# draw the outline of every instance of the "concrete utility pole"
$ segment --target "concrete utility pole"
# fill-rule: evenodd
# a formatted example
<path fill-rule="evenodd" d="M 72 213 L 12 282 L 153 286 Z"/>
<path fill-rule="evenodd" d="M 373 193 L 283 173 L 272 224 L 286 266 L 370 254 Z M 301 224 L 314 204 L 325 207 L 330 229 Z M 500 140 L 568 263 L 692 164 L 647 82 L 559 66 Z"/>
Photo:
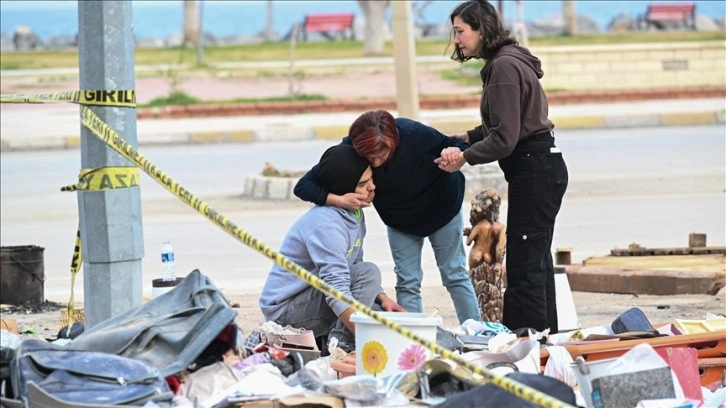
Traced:
<path fill-rule="evenodd" d="M 396 79 L 398 116 L 419 120 L 419 96 L 417 82 L 416 56 L 413 29 L 413 22 L 410 1 L 394 1 L 392 6 L 393 40 L 393 48 Z"/>
<path fill-rule="evenodd" d="M 142 303 L 142 260 L 144 249 L 139 186 L 93 191 L 78 191 L 78 197 L 83 260 L 85 325 L 90 327 Z M 132 5 L 131 1 L 109 0 L 78 0 L 80 89 L 85 90 L 135 90 L 134 61 L 134 40 L 132 34 Z M 81 126 L 81 168 L 86 169 L 95 169 L 107 167 L 136 167 L 94 135 L 85 126 Z M 136 121 L 136 112 L 135 108 L 111 107 L 91 107 L 92 111 L 133 146 L 137 146 Z"/>

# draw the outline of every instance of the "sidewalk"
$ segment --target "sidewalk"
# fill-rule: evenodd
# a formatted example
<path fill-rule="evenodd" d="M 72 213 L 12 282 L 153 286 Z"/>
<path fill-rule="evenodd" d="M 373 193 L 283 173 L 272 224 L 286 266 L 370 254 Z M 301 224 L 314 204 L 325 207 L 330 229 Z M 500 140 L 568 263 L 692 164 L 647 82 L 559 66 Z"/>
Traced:
<path fill-rule="evenodd" d="M 349 125 L 362 111 L 343 112 L 239 116 L 160 119 L 137 119 L 137 138 L 139 146 L 168 144 L 286 141 L 325 139 L 336 140 L 346 135 Z M 700 99 L 675 99 L 550 105 L 550 117 L 556 125 L 556 130 L 570 129 L 642 127 L 680 125 L 693 125 L 725 123 L 726 105 L 723 98 L 704 98 Z M 79 107 L 71 104 L 63 105 L 51 104 L 22 106 L 3 104 L 0 122 L 0 152 L 45 149 L 79 148 L 80 143 Z M 419 120 L 446 133 L 466 130 L 480 123 L 477 108 L 467 107 L 456 109 L 421 110 Z"/>

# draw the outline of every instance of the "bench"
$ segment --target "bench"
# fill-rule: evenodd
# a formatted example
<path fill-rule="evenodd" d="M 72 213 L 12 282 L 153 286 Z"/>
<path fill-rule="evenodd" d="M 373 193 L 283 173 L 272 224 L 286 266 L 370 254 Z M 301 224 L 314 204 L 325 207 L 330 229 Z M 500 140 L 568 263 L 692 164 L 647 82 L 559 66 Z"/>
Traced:
<path fill-rule="evenodd" d="M 653 27 L 660 28 L 664 28 L 669 26 L 684 27 L 695 30 L 695 3 L 668 3 L 666 4 L 652 4 L 648 5 L 646 13 L 642 20 L 643 28 L 647 29 Z"/>
<path fill-rule="evenodd" d="M 353 29 L 354 13 L 316 13 L 306 15 L 303 26 L 303 39 L 307 41 L 309 33 L 319 33 L 328 39 L 345 38 L 354 39 L 354 31 Z"/>

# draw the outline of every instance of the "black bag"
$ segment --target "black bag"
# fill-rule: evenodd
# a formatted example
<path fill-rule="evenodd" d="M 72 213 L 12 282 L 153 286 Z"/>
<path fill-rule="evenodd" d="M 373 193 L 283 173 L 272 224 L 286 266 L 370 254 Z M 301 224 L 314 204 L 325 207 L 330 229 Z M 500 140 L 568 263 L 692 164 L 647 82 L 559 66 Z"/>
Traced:
<path fill-rule="evenodd" d="M 534 408 L 540 406 L 523 399 L 491 383 L 488 383 L 450 397 L 444 402 L 434 407 L 441 408 L 489 408 L 512 407 L 530 407 Z M 541 392 L 572 406 L 576 405 L 575 394 L 569 385 L 555 378 L 537 374 L 514 372 L 505 376 Z"/>
<path fill-rule="evenodd" d="M 162 406 L 170 406 L 173 396 L 165 380 L 156 369 L 140 361 L 107 353 L 67 349 L 42 340 L 28 339 L 21 342 L 16 350 L 16 357 L 11 363 L 13 392 L 16 399 L 21 399 L 29 406 L 40 406 L 29 397 L 29 384 L 33 384 L 44 394 L 61 403 L 79 406 L 86 404 L 105 406 L 125 405 L 130 406 L 142 406 L 147 402 L 152 401 Z"/>
<path fill-rule="evenodd" d="M 142 361 L 156 368 L 164 378 L 189 368 L 227 326 L 232 325 L 237 314 L 211 280 L 195 269 L 171 290 L 135 308 L 86 329 L 84 333 L 71 341 L 69 349 L 103 352 L 131 358 Z M 230 342 L 229 348 L 236 348 L 236 336 Z"/>
<path fill-rule="evenodd" d="M 634 332 L 652 332 L 655 330 L 641 309 L 634 307 L 625 311 L 612 322 L 611 327 L 613 333 L 618 334 Z"/>
<path fill-rule="evenodd" d="M 9 347 L 0 347 L 0 396 L 8 398 L 13 398 L 11 383 L 10 364 L 13 359 L 15 354 L 15 350 Z"/>

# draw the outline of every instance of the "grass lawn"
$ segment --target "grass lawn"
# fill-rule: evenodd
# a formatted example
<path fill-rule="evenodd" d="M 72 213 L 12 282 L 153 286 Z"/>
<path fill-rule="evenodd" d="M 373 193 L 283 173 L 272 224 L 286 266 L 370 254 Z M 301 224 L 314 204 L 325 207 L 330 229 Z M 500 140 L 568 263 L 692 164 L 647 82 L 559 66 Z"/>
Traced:
<path fill-rule="evenodd" d="M 212 69 L 211 64 L 226 62 L 287 61 L 290 55 L 290 44 L 285 41 L 222 47 L 205 47 L 203 55 L 204 66 L 197 65 L 197 53 L 195 48 L 135 49 L 135 64 L 163 67 L 155 72 L 139 72 L 137 76 L 152 77 L 162 77 L 175 83 L 187 76 L 200 75 L 218 75 L 218 69 Z M 636 32 L 632 33 L 613 33 L 594 35 L 531 37 L 529 48 L 554 46 L 692 41 L 697 42 L 726 40 L 725 32 Z M 0 52 L 0 70 L 40 69 L 49 68 L 78 68 L 78 50 L 57 51 Z M 295 45 L 295 60 L 354 58 L 363 58 L 363 43 L 359 41 L 331 41 L 327 42 L 300 42 Z M 201 101 L 193 96 L 174 89 L 170 94 L 152 101 L 140 107 L 152 107 L 209 103 L 229 103 L 324 100 L 326 96 L 315 94 L 308 94 L 279 98 L 245 99 Z M 482 60 L 471 60 L 453 69 L 440 70 L 441 78 L 472 86 L 480 83 L 479 71 L 483 65 Z M 453 49 L 448 40 L 418 40 L 416 44 L 416 54 L 420 56 L 449 56 Z M 236 68 L 223 70 L 226 76 L 285 76 L 287 69 Z M 322 74 L 297 67 L 293 75 Z M 382 56 L 393 56 L 392 43 L 387 43 Z M 549 88 L 547 92 L 556 92 Z M 185 67 L 175 67 L 179 64 Z"/>
<path fill-rule="evenodd" d="M 663 42 L 686 41 L 726 41 L 726 33 L 720 32 L 656 32 L 614 33 L 594 35 L 531 37 L 529 48 L 542 46 L 604 44 Z M 233 62 L 280 60 L 288 60 L 290 53 L 290 44 L 283 42 L 266 43 L 221 47 L 205 47 L 203 55 L 204 64 L 235 61 Z M 34 69 L 47 68 L 70 68 L 78 66 L 78 53 L 76 49 L 59 51 L 0 52 L 0 70 Z M 363 57 L 363 44 L 359 41 L 333 41 L 331 42 L 298 42 L 295 48 L 295 56 L 297 60 L 351 58 Z M 196 49 L 170 48 L 166 49 L 135 49 L 135 64 L 140 65 L 163 65 L 183 63 L 196 66 Z M 451 49 L 445 54 L 448 40 L 420 40 L 416 42 L 416 55 L 450 55 Z M 387 42 L 383 56 L 393 56 L 392 44 Z"/>

